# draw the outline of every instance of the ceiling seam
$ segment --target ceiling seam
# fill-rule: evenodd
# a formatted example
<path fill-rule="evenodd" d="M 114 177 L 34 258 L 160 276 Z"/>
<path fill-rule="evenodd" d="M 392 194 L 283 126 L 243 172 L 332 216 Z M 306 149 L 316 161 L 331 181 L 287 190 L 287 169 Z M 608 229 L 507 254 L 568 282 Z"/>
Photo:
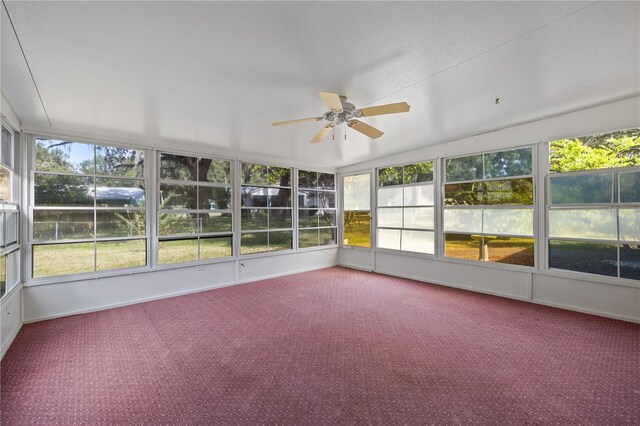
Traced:
<path fill-rule="evenodd" d="M 475 59 L 526 36 L 538 31 L 580 12 L 601 2 L 601 0 L 597 0 L 581 8 L 563 15 L 524 33 L 518 35 L 508 40 L 470 57 L 462 61 L 434 73 L 383 96 L 370 101 L 363 106 L 371 105 L 397 93 L 426 81 L 432 78 Z"/>
<path fill-rule="evenodd" d="M 290 29 L 292 25 L 296 22 L 304 15 L 308 12 L 316 2 L 316 0 L 309 2 L 309 5 L 295 17 L 291 20 L 287 26 L 275 36 L 269 40 L 268 44 L 271 45 L 275 40 L 280 38 L 282 34 L 283 34 Z M 192 130 L 201 120 L 205 115 L 208 112 L 217 104 L 219 103 L 219 101 L 215 101 L 205 108 L 205 109 L 192 124 L 188 127 L 186 127 L 185 134 Z M 247 71 L 242 75 L 246 75 Z"/>
<path fill-rule="evenodd" d="M 48 122 L 50 127 L 53 127 L 48 113 L 46 108 L 41 94 L 32 71 L 29 63 L 27 59 L 26 54 L 21 43 L 16 29 L 6 4 L 4 0 L 2 0 L 2 3 L 17 41 L 19 47 L 30 75 L 39 99 Z"/>

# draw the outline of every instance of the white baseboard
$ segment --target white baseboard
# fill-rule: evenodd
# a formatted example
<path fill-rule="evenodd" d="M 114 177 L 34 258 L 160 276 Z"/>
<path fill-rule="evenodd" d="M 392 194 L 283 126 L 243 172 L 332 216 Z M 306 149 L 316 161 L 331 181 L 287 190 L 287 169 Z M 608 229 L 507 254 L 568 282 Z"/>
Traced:
<path fill-rule="evenodd" d="M 21 329 L 23 324 L 24 323 L 20 322 L 18 327 L 15 328 L 11 333 L 9 337 L 5 342 L 1 349 L 0 356 L 0 361 L 1 361 Z"/>

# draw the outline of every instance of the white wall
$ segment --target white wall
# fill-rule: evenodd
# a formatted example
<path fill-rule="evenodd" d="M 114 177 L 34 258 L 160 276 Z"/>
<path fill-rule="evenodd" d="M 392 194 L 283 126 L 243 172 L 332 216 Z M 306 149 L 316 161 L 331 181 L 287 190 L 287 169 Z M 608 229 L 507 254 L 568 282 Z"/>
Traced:
<path fill-rule="evenodd" d="M 52 318 L 104 309 L 190 293 L 294 273 L 334 266 L 338 263 L 338 248 L 331 248 L 269 255 L 195 266 L 177 267 L 172 269 L 148 271 L 132 274 L 66 282 L 62 283 L 28 286 L 23 289 L 24 307 L 24 322 L 28 323 Z"/>
<path fill-rule="evenodd" d="M 22 325 L 22 289 L 21 285 L 18 285 L 3 299 L 0 305 L 0 343 L 1 345 L 0 358 L 1 360 L 19 331 Z"/>
<path fill-rule="evenodd" d="M 443 258 L 419 256 L 374 250 L 373 253 L 350 248 L 341 248 L 340 265 L 363 268 L 386 274 L 405 277 L 427 282 L 472 290 L 636 322 L 640 322 L 640 283 L 629 280 L 621 280 L 563 272 L 546 271 L 539 265 L 537 269 L 463 262 Z M 496 131 L 414 151 L 344 167 L 338 171 L 342 174 L 380 167 L 485 151 L 590 134 L 640 127 L 640 96 L 623 100 Z M 544 183 L 544 176 L 538 176 L 537 184 L 540 189 Z M 538 211 L 544 212 L 543 200 L 540 196 Z"/>

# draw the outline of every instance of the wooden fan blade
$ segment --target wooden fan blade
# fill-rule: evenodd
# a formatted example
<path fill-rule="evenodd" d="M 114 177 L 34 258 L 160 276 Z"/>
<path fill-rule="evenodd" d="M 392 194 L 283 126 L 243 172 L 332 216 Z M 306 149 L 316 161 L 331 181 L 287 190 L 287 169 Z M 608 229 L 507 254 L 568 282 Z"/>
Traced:
<path fill-rule="evenodd" d="M 348 126 L 359 132 L 373 139 L 378 138 L 384 134 L 383 132 L 367 124 L 355 119 L 348 121 Z"/>
<path fill-rule="evenodd" d="M 314 117 L 310 118 L 306 118 L 287 121 L 275 122 L 272 123 L 272 126 L 278 126 L 308 122 L 315 122 L 319 121 L 323 119 L 323 117 Z"/>
<path fill-rule="evenodd" d="M 339 95 L 334 93 L 328 92 L 319 92 L 319 95 L 326 106 L 330 109 L 336 111 L 342 111 L 343 107 Z"/>
<path fill-rule="evenodd" d="M 366 117 L 373 116 L 406 112 L 410 111 L 410 106 L 405 102 L 396 103 L 376 106 L 360 109 L 361 115 Z"/>
<path fill-rule="evenodd" d="M 311 143 L 317 143 L 321 141 L 331 130 L 334 126 L 332 124 L 328 124 L 319 131 L 310 142 Z"/>

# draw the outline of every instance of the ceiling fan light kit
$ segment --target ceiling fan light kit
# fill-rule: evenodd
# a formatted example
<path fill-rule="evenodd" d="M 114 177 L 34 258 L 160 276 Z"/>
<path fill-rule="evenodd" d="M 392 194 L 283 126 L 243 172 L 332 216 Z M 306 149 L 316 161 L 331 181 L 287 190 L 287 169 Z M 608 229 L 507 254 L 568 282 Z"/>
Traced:
<path fill-rule="evenodd" d="M 336 126 L 344 124 L 353 129 L 373 139 L 380 137 L 385 133 L 359 120 L 357 118 L 389 114 L 408 112 L 411 107 L 405 102 L 382 105 L 358 109 L 351 103 L 347 102 L 347 97 L 329 92 L 320 92 L 319 95 L 325 105 L 330 110 L 323 115 L 324 116 L 299 119 L 272 123 L 272 126 L 277 126 L 324 120 L 329 122 L 311 139 L 310 143 L 318 143 Z"/>

